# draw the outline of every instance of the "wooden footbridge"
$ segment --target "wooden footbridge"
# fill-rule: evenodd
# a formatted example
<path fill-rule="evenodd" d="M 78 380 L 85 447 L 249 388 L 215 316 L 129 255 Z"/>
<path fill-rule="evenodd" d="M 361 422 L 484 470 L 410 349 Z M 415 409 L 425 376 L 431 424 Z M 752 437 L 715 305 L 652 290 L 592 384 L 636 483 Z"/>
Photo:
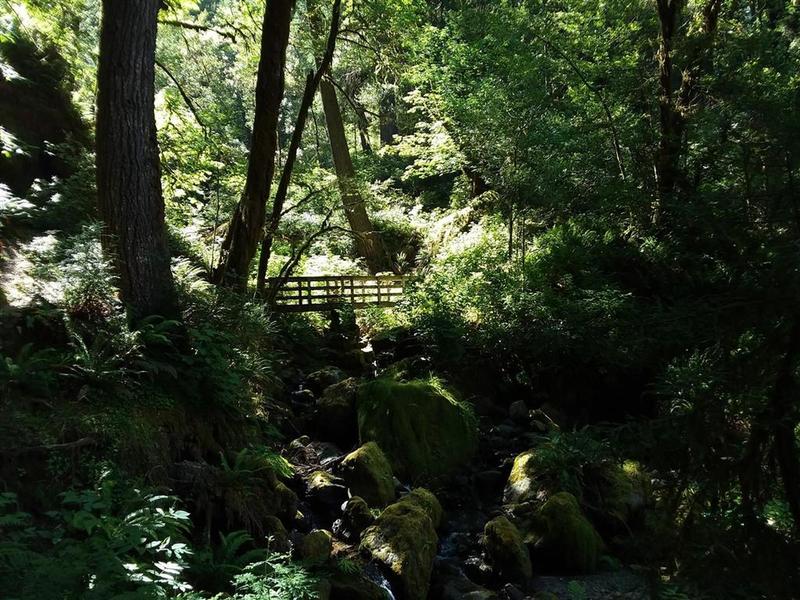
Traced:
<path fill-rule="evenodd" d="M 275 310 L 285 312 L 331 311 L 348 304 L 354 308 L 363 308 L 371 306 L 393 306 L 401 299 L 408 285 L 415 278 L 401 275 L 359 276 L 347 275 L 343 276 L 317 276 L 274 278 L 268 280 L 268 297 L 273 299 L 272 303 Z"/>

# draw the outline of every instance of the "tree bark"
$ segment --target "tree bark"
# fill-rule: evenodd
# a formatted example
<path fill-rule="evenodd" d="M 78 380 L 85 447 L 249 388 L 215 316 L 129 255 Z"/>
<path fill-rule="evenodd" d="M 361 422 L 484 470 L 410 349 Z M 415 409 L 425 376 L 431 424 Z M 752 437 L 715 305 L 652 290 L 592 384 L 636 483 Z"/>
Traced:
<path fill-rule="evenodd" d="M 660 94 L 659 99 L 660 131 L 661 135 L 655 162 L 656 166 L 658 199 L 654 221 L 659 221 L 661 212 L 665 209 L 665 205 L 674 194 L 681 177 L 680 165 L 683 151 L 683 139 L 687 125 L 687 117 L 700 95 L 699 80 L 704 70 L 708 70 L 711 59 L 711 52 L 723 0 L 707 0 L 702 10 L 700 29 L 698 34 L 689 40 L 679 90 L 674 90 L 673 55 L 676 34 L 686 0 L 656 0 L 660 26 L 660 41 L 658 54 Z"/>
<path fill-rule="evenodd" d="M 334 0 L 329 35 L 325 50 L 316 70 L 308 74 L 292 137 L 273 203 L 272 212 L 262 243 L 257 278 L 257 292 L 262 292 L 264 288 L 273 239 L 284 213 L 284 207 L 294 166 L 310 108 L 322 77 L 329 67 L 332 60 L 339 28 L 341 0 Z"/>
<path fill-rule="evenodd" d="M 96 175 L 99 209 L 105 224 L 103 243 L 106 253 L 113 258 L 119 277 L 121 296 L 133 321 L 156 314 L 171 318 L 178 316 L 166 232 L 154 109 L 154 82 L 157 17 L 160 0 L 104 0 L 100 44 L 96 128 Z"/>
<path fill-rule="evenodd" d="M 388 87 L 383 90 L 379 103 L 380 124 L 379 125 L 381 145 L 391 144 L 398 133 L 396 109 L 396 95 L 393 87 Z"/>
<path fill-rule="evenodd" d="M 277 148 L 277 129 L 280 105 L 283 97 L 285 78 L 284 71 L 293 5 L 293 0 L 268 0 L 262 27 L 262 38 L 256 88 L 256 102 L 252 141 L 248 163 L 247 178 L 242 196 L 235 210 L 223 242 L 221 259 L 214 275 L 215 281 L 222 284 L 246 287 L 251 263 L 261 240 L 265 221 L 266 207 L 275 167 L 275 156 Z"/>
<path fill-rule="evenodd" d="M 365 258 L 369 272 L 374 273 L 389 270 L 395 270 L 389 258 L 379 232 L 375 231 L 367 213 L 364 200 L 359 189 L 346 138 L 339 105 L 334 86 L 324 79 L 320 84 L 320 90 L 328 133 L 339 187 L 346 216 L 351 229 L 355 236 L 358 253 Z"/>

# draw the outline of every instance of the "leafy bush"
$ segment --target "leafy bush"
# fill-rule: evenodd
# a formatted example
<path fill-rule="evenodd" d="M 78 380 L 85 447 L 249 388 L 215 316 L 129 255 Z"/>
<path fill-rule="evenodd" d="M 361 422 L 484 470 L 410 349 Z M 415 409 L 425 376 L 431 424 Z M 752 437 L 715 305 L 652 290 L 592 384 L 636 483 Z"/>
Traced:
<path fill-rule="evenodd" d="M 319 577 L 312 573 L 307 566 L 299 562 L 292 561 L 289 554 L 273 553 L 263 561 L 249 565 L 242 574 L 236 576 L 234 580 L 237 591 L 235 598 L 239 600 L 316 600 Z"/>
<path fill-rule="evenodd" d="M 138 598 L 166 598 L 190 588 L 183 578 L 189 548 L 183 539 L 189 530 L 189 514 L 176 508 L 176 500 L 168 496 L 144 493 L 137 490 L 118 490 L 112 480 L 105 480 L 97 489 L 65 492 L 62 496 L 62 508 L 48 513 L 43 521 L 36 520 L 18 507 L 16 495 L 9 493 L 0 494 L 0 587 L 20 600 L 32 599 L 80 597 L 88 600 L 115 597 Z"/>

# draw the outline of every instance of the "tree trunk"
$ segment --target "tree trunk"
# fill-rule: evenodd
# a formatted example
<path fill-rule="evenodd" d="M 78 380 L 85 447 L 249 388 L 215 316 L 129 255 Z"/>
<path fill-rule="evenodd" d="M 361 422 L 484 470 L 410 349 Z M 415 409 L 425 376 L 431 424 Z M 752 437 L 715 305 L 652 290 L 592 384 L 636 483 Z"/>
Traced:
<path fill-rule="evenodd" d="M 373 273 L 393 269 L 379 232 L 375 231 L 367 213 L 364 200 L 359 189 L 349 151 L 335 88 L 330 82 L 323 80 L 320 85 L 320 90 L 328 133 L 341 196 L 348 222 L 355 236 L 358 253 L 365 258 L 369 271 Z"/>
<path fill-rule="evenodd" d="M 166 232 L 154 109 L 154 82 L 157 17 L 160 0 L 104 0 L 99 60 L 96 129 L 96 174 L 99 209 L 106 226 L 103 238 L 104 250 L 112 257 L 118 272 L 122 299 L 133 321 L 156 314 L 171 318 L 178 316 Z"/>
<path fill-rule="evenodd" d="M 273 239 L 284 213 L 284 206 L 298 150 L 299 150 L 308 114 L 321 79 L 323 75 L 327 70 L 332 60 L 339 28 L 341 0 L 334 0 L 332 12 L 330 29 L 325 51 L 316 70 L 308 74 L 304 91 L 287 155 L 273 204 L 271 217 L 266 229 L 262 243 L 257 278 L 257 292 L 262 292 L 264 288 Z"/>
<path fill-rule="evenodd" d="M 687 125 L 687 117 L 700 96 L 699 81 L 704 70 L 709 70 L 711 61 L 713 44 L 723 0 L 707 0 L 702 10 L 699 32 L 690 40 L 686 55 L 686 63 L 681 75 L 681 84 L 676 93 L 673 83 L 674 79 L 672 58 L 676 33 L 679 28 L 682 11 L 687 0 L 656 0 L 660 25 L 660 42 L 658 54 L 660 91 L 659 96 L 660 131 L 661 135 L 655 162 L 656 166 L 658 199 L 654 221 L 658 222 L 662 213 L 673 196 L 682 175 L 680 166 L 683 150 L 683 139 Z"/>
<path fill-rule="evenodd" d="M 675 34 L 683 5 L 686 0 L 656 0 L 660 26 L 660 35 L 658 55 L 659 77 L 659 99 L 660 137 L 656 160 L 658 199 L 658 212 L 662 211 L 665 199 L 672 194 L 676 182 L 682 135 L 685 124 L 682 116 L 676 109 L 674 99 L 672 54 Z M 656 214 L 653 220 L 659 220 L 660 215 Z"/>
<path fill-rule="evenodd" d="M 398 133 L 396 109 L 396 95 L 393 86 L 384 89 L 379 102 L 380 128 L 380 139 L 381 145 L 391 144 L 394 138 Z"/>
<path fill-rule="evenodd" d="M 284 90 L 284 71 L 293 4 L 293 0 L 268 0 L 263 22 L 260 56 L 257 78 L 255 115 L 245 188 L 230 223 L 222 247 L 223 252 L 214 277 L 218 283 L 246 287 L 251 262 L 255 254 L 262 236 L 265 221 L 266 205 L 269 195 L 274 172 L 279 112 Z"/>

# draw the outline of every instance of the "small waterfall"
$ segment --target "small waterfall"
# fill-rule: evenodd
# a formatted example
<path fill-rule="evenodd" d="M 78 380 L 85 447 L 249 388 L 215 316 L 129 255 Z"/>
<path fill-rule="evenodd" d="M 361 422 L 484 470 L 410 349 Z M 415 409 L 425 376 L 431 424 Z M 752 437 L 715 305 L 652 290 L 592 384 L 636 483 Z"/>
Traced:
<path fill-rule="evenodd" d="M 373 563 L 369 563 L 364 569 L 364 573 L 366 577 L 385 591 L 387 600 L 397 600 L 392 589 L 391 584 L 385 576 L 377 564 Z"/>

